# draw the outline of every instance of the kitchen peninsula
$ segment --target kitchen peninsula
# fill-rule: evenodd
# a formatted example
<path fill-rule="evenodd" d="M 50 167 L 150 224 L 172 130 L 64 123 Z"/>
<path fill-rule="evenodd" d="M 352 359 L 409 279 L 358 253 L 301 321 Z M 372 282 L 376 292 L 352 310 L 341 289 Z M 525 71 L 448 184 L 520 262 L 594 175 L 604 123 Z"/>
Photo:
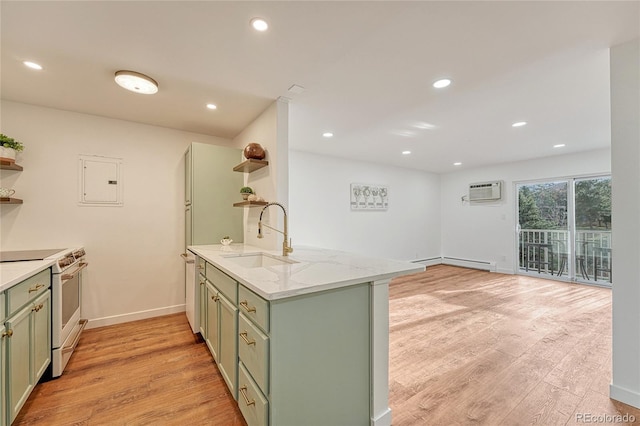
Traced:
<path fill-rule="evenodd" d="M 228 246 L 218 245 L 190 246 L 189 250 L 197 256 L 195 278 L 198 328 L 217 362 L 221 373 L 249 425 L 318 425 L 322 424 L 377 425 L 391 425 L 391 414 L 388 404 L 388 283 L 396 276 L 423 271 L 423 265 L 384 259 L 370 258 L 339 251 L 297 246 L 293 255 L 284 257 L 278 252 L 242 244 Z"/>

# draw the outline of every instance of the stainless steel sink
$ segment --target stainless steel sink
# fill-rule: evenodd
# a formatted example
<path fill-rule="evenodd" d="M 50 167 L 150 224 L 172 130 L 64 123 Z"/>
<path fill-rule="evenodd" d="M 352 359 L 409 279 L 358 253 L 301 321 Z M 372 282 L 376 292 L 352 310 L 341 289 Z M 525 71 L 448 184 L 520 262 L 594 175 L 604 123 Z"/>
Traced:
<path fill-rule="evenodd" d="M 251 268 L 266 267 L 286 265 L 294 264 L 299 262 L 264 253 L 249 253 L 245 254 L 238 254 L 221 256 L 245 268 Z"/>

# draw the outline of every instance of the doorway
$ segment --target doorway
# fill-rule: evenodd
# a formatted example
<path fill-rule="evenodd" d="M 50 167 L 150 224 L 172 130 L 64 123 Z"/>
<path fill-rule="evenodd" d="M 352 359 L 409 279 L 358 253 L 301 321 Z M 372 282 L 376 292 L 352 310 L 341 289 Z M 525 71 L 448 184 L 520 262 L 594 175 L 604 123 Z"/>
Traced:
<path fill-rule="evenodd" d="M 611 286 L 613 280 L 612 273 L 613 253 L 611 243 L 611 176 L 596 176 L 521 183 L 516 184 L 517 201 L 518 245 L 518 273 L 605 286 Z"/>

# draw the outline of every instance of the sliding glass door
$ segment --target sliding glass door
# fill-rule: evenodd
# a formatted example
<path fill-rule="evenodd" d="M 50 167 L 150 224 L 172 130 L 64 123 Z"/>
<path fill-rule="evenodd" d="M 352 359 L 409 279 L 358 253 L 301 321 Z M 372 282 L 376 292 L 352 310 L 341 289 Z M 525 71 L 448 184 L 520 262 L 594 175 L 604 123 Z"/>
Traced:
<path fill-rule="evenodd" d="M 543 275 L 547 277 L 609 286 L 612 282 L 611 217 L 611 181 L 609 176 L 604 177 L 576 178 L 542 182 L 517 184 L 519 272 L 523 274 Z"/>
<path fill-rule="evenodd" d="M 611 218 L 611 178 L 607 177 L 575 179 L 575 237 L 576 280 L 600 284 L 612 284 Z"/>

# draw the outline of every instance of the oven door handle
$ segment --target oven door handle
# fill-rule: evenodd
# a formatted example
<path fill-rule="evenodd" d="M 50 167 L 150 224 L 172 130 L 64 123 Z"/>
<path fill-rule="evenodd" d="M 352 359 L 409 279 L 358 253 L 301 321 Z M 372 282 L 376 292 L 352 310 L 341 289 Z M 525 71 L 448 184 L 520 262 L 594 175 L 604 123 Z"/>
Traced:
<path fill-rule="evenodd" d="M 75 275 L 88 266 L 88 263 L 84 262 L 80 262 L 82 263 L 79 263 L 79 267 L 74 271 L 70 274 L 62 274 L 61 276 L 61 280 L 64 281 L 74 278 Z"/>

